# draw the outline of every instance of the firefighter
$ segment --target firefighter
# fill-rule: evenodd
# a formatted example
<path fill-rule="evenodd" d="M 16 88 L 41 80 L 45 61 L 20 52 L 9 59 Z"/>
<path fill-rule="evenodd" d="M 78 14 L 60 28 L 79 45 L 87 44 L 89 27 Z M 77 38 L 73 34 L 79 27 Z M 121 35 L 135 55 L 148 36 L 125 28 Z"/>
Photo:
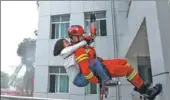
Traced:
<path fill-rule="evenodd" d="M 73 52 L 77 50 L 80 47 L 84 48 L 84 46 L 88 43 L 85 40 L 78 43 L 74 45 L 70 45 L 70 43 L 65 39 L 59 39 L 55 44 L 53 54 L 55 56 L 59 55 L 64 58 L 64 65 L 66 69 L 67 73 L 68 73 L 71 80 L 69 81 L 73 81 L 73 84 L 79 87 L 83 87 L 87 85 L 89 82 L 84 77 L 84 75 L 82 75 L 82 71 L 78 73 L 77 67 L 80 67 L 73 61 L 75 61 L 74 58 L 74 54 Z M 93 65 L 90 59 L 89 61 L 89 66 L 87 66 L 85 70 L 92 70 L 91 72 L 92 74 L 95 73 L 99 76 L 103 83 L 103 85 L 108 85 L 106 86 L 110 85 L 109 86 L 115 85 L 115 81 L 114 81 L 106 74 L 104 69 L 100 62 L 101 61 L 95 60 L 94 59 Z M 87 59 L 89 58 L 87 54 L 83 54 L 85 55 Z M 84 68 L 79 68 L 82 69 Z"/>
<path fill-rule="evenodd" d="M 127 80 L 136 88 L 133 89 L 141 94 L 144 94 L 148 96 L 149 99 L 153 99 L 160 93 L 162 89 L 162 85 L 161 84 L 157 84 L 149 89 L 150 85 L 146 84 L 140 76 L 135 70 L 128 62 L 126 59 L 115 59 L 103 60 L 102 58 L 96 57 L 95 49 L 89 46 L 86 46 L 86 48 L 79 48 L 74 52 L 77 63 L 78 63 L 82 73 L 83 73 L 84 77 L 92 83 L 98 83 L 98 79 L 88 67 L 89 65 L 89 58 L 92 62 L 92 64 L 94 64 L 94 60 L 96 59 L 100 60 L 104 67 L 109 73 L 111 77 L 121 77 L 126 76 Z M 93 34 L 90 38 L 84 37 L 84 31 L 82 27 L 77 25 L 72 25 L 68 30 L 68 34 L 70 38 L 73 45 L 80 42 L 81 41 L 85 38 L 88 42 L 93 40 L 95 36 L 95 34 Z M 93 25 L 91 30 L 90 28 L 90 33 L 97 33 L 94 31 L 96 31 L 94 26 Z M 88 57 L 87 55 L 88 53 Z"/>

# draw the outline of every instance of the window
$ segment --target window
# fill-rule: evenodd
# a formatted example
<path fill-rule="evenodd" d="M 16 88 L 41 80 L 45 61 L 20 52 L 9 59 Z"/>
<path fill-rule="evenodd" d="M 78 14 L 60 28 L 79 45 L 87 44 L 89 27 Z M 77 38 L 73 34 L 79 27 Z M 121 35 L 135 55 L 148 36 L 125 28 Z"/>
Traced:
<path fill-rule="evenodd" d="M 106 36 L 107 35 L 106 22 L 106 11 L 95 11 L 96 19 L 96 24 L 97 32 L 97 36 Z M 90 23 L 90 14 L 93 12 L 87 12 L 84 14 L 85 18 L 85 29 L 87 33 L 89 33 Z"/>
<path fill-rule="evenodd" d="M 65 69 L 63 66 L 50 66 L 49 69 L 49 92 L 52 93 L 58 92 L 61 93 L 68 93 L 69 91 L 69 79 Z"/>
<path fill-rule="evenodd" d="M 89 83 L 85 88 L 85 89 L 86 94 L 97 94 L 98 92 L 97 93 L 98 88 L 97 90 L 97 85 L 95 84 Z"/>
<path fill-rule="evenodd" d="M 67 28 L 68 30 L 69 26 L 70 21 L 69 23 L 70 17 L 70 15 L 68 14 L 64 15 L 60 15 L 54 16 L 51 17 L 51 39 L 53 39 L 67 37 Z"/>

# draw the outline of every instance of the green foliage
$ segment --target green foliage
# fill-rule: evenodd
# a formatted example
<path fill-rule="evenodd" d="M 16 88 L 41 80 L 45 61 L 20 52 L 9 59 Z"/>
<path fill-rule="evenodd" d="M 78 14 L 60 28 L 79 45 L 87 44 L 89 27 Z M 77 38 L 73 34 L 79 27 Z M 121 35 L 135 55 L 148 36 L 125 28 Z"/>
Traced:
<path fill-rule="evenodd" d="M 26 65 L 26 67 L 28 67 L 34 63 L 35 59 L 35 52 L 36 44 L 36 40 L 30 38 L 26 38 L 19 44 L 17 52 L 18 56 L 20 56 L 22 61 L 22 63 Z"/>
<path fill-rule="evenodd" d="M 8 88 L 9 76 L 7 73 L 1 71 L 1 88 Z"/>

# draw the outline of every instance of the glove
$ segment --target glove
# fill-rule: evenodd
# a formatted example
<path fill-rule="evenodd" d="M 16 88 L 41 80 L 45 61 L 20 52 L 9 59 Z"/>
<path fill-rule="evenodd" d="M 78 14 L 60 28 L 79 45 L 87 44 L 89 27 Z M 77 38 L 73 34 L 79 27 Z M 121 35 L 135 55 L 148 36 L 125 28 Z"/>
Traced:
<path fill-rule="evenodd" d="M 87 41 L 88 46 L 89 45 L 95 41 L 93 40 L 89 41 Z"/>
<path fill-rule="evenodd" d="M 91 36 L 94 37 L 96 36 L 96 29 L 95 25 L 96 17 L 94 13 L 93 12 L 90 16 L 90 23 L 91 21 L 90 30 Z"/>
<path fill-rule="evenodd" d="M 90 37 L 92 36 L 87 35 L 85 36 L 84 34 L 85 40 L 86 40 L 88 45 L 90 45 L 93 41 L 94 43 L 94 39 Z"/>
<path fill-rule="evenodd" d="M 92 23 L 90 27 L 90 36 L 93 38 L 95 38 L 96 34 L 96 30 L 97 31 L 94 23 Z"/>

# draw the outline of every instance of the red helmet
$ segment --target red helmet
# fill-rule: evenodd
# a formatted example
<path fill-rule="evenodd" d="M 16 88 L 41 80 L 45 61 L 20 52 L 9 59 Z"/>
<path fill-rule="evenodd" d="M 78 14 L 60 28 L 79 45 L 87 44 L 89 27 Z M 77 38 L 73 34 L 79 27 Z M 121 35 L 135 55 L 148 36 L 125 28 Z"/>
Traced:
<path fill-rule="evenodd" d="M 73 25 L 69 28 L 68 29 L 68 36 L 70 37 L 74 35 L 79 36 L 84 34 L 85 32 L 83 28 L 84 27 L 82 27 L 79 25 Z"/>

